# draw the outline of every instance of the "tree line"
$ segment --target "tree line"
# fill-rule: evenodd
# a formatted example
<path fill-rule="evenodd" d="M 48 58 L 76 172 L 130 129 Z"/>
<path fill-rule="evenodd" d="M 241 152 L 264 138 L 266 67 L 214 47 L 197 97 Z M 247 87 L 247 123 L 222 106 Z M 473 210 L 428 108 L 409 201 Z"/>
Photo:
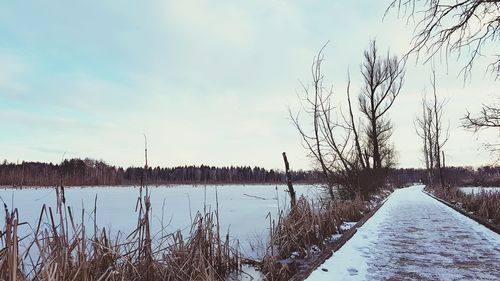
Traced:
<path fill-rule="evenodd" d="M 0 166 L 0 186 L 50 186 L 59 185 L 78 186 L 107 185 L 135 185 L 140 184 L 142 180 L 151 185 L 166 184 L 215 184 L 219 183 L 223 184 L 264 183 L 279 183 L 287 181 L 283 171 L 272 169 L 268 170 L 260 167 L 240 166 L 218 167 L 203 165 L 198 166 L 156 167 L 130 167 L 126 168 L 110 165 L 103 161 L 90 159 L 79 159 L 75 158 L 65 160 L 58 164 L 38 162 L 9 163 L 5 160 Z M 311 183 L 318 180 L 317 171 L 291 171 L 294 181 Z"/>
<path fill-rule="evenodd" d="M 37 162 L 10 163 L 6 161 L 0 164 L 0 185 L 17 187 L 30 186 L 57 186 L 61 185 L 70 186 L 121 185 L 138 185 L 144 178 L 149 185 L 172 184 L 241 184 L 264 183 L 286 184 L 286 178 L 285 171 L 245 166 L 218 167 L 203 165 L 198 166 L 156 167 L 130 167 L 126 168 L 110 165 L 101 160 L 85 159 L 71 159 L 65 160 L 58 164 Z M 456 186 L 472 185 L 477 186 L 500 186 L 500 166 L 486 166 L 475 169 L 470 167 L 445 167 L 443 173 L 447 183 Z M 398 187 L 417 182 L 428 184 L 429 180 L 427 169 L 411 168 L 392 168 L 387 171 L 387 182 L 394 187 Z M 311 184 L 324 183 L 322 171 L 309 171 L 299 170 L 290 172 L 293 183 L 306 183 Z"/>
<path fill-rule="evenodd" d="M 467 167 L 457 167 L 451 166 L 449 167 L 442 167 L 442 176 L 447 185 L 456 187 L 471 186 L 482 186 L 486 187 L 491 186 L 500 187 L 500 166 L 485 166 L 477 168 Z M 400 168 L 398 169 L 389 169 L 387 177 L 387 182 L 394 187 L 400 187 L 411 183 L 415 183 L 419 182 L 428 185 L 439 181 L 440 177 L 439 173 L 434 173 L 433 178 L 429 176 L 429 171 L 427 168 L 421 169 L 423 168 Z"/>

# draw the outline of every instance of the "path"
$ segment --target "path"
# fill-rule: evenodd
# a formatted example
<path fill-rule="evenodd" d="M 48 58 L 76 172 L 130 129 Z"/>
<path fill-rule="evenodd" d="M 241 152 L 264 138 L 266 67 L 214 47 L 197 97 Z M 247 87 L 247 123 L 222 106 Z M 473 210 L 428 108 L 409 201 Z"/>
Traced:
<path fill-rule="evenodd" d="M 308 281 L 330 280 L 500 280 L 500 235 L 469 219 L 422 192 L 424 186 L 414 186 L 395 191 L 373 217 L 369 219 L 343 247 L 309 276 Z"/>

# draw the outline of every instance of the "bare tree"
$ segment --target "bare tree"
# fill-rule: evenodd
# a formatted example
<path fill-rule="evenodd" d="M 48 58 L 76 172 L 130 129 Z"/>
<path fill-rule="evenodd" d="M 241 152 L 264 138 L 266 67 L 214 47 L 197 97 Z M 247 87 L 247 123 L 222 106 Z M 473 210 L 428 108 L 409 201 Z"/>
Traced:
<path fill-rule="evenodd" d="M 488 69 L 494 74 L 497 80 L 500 76 L 500 53 L 494 53 L 499 51 L 500 29 L 500 0 L 393 0 L 387 10 L 396 9 L 398 14 L 411 20 L 416 20 L 415 32 L 412 42 L 412 47 L 406 55 L 414 54 L 425 57 L 426 62 L 439 53 L 443 53 L 447 59 L 451 54 L 456 54 L 460 57 L 466 57 L 467 61 L 462 70 L 465 78 L 470 74 L 474 61 L 481 56 L 485 56 L 491 59 Z M 482 112 L 473 118 L 468 111 L 465 117 L 464 127 L 476 131 L 488 128 L 500 128 L 500 108 L 498 104 L 483 105 Z M 489 144 L 489 148 L 498 151 L 499 144 Z M 487 46 L 493 47 L 488 51 Z"/>
<path fill-rule="evenodd" d="M 438 177 L 441 187 L 445 187 L 444 174 L 444 153 L 443 148 L 449 138 L 449 126 L 445 128 L 443 125 L 443 113 L 446 102 L 445 100 L 439 100 L 437 96 L 435 72 L 433 69 L 431 79 L 431 84 L 433 92 L 432 99 L 428 100 L 425 96 L 422 100 L 422 115 L 415 120 L 415 128 L 417 135 L 422 139 L 422 148 L 427 171 L 428 171 L 428 180 L 430 185 L 433 185 L 433 181 L 436 176 Z"/>
<path fill-rule="evenodd" d="M 496 45 L 500 38 L 500 0 L 402 0 L 393 0 L 387 10 L 397 9 L 399 15 L 405 17 L 409 20 L 416 20 L 416 26 L 411 48 L 408 54 L 415 53 L 420 56 L 424 56 L 426 61 L 437 53 L 444 52 L 447 58 L 450 54 L 455 53 L 459 56 L 465 54 L 468 58 L 466 64 L 462 69 L 466 75 L 471 71 L 475 59 L 480 56 L 484 56 L 483 50 L 487 44 Z M 492 54 L 491 61 L 489 67 L 498 77 L 500 73 L 500 54 Z"/>
<path fill-rule="evenodd" d="M 358 195 L 366 196 L 374 192 L 384 184 L 383 170 L 394 162 L 394 149 L 389 140 L 392 131 L 392 127 L 386 115 L 395 100 L 401 89 L 404 78 L 404 64 L 400 63 L 396 57 L 390 57 L 388 53 L 385 58 L 381 58 L 378 54 L 374 40 L 365 54 L 365 60 L 361 67 L 361 72 L 364 78 L 364 85 L 358 97 L 360 119 L 356 119 L 351 101 L 350 82 L 349 78 L 346 92 L 347 96 L 348 112 L 344 112 L 335 106 L 333 87 L 326 88 L 323 84 L 324 77 L 320 67 L 324 60 L 323 54 L 324 46 L 312 62 L 312 82 L 310 86 L 302 84 L 304 95 L 302 106 L 303 111 L 311 118 L 310 122 L 312 126 L 308 129 L 299 119 L 299 114 L 290 114 L 293 123 L 301 136 L 302 141 L 310 156 L 319 167 L 327 184 L 329 193 L 333 197 L 333 187 L 339 187 L 341 196 L 353 198 Z"/>
<path fill-rule="evenodd" d="M 364 114 L 367 120 L 366 128 L 366 132 L 368 139 L 370 155 L 373 161 L 372 165 L 374 169 L 380 169 L 387 153 L 382 153 L 383 150 L 389 146 L 388 141 L 391 135 L 392 130 L 392 126 L 386 114 L 393 104 L 402 87 L 405 75 L 404 64 L 400 62 L 396 56 L 391 57 L 388 53 L 384 58 L 379 56 L 375 40 L 371 41 L 369 49 L 364 52 L 364 61 L 361 68 L 361 72 L 364 79 L 364 85 L 359 96 L 360 111 Z"/>
<path fill-rule="evenodd" d="M 351 137 L 351 131 L 346 127 L 340 125 L 334 121 L 332 115 L 336 113 L 336 109 L 333 105 L 333 90 L 323 87 L 323 82 L 324 78 L 321 67 L 324 60 L 323 51 L 326 45 L 326 43 L 314 58 L 311 67 L 311 72 L 312 82 L 310 86 L 301 84 L 304 94 L 302 106 L 303 111 L 311 118 L 312 129 L 307 131 L 299 120 L 299 113 L 294 115 L 290 110 L 291 120 L 301 136 L 303 144 L 308 151 L 310 156 L 319 167 L 326 182 L 328 191 L 332 200 L 334 197 L 334 188 L 339 182 L 340 174 L 350 174 L 351 166 L 353 166 L 350 161 L 351 155 L 351 151 L 347 146 Z M 354 192 L 355 188 L 349 188 Z"/>
<path fill-rule="evenodd" d="M 432 173 L 434 165 L 434 154 L 432 149 L 434 141 L 433 127 L 434 120 L 434 116 L 428 102 L 424 96 L 422 99 L 422 109 L 421 116 L 416 118 L 414 124 L 417 135 L 421 138 L 422 142 L 422 151 L 424 156 L 424 160 L 427 172 L 428 181 L 432 186 L 432 180 L 433 176 Z"/>
<path fill-rule="evenodd" d="M 496 105 L 488 106 L 490 105 L 484 105 L 479 115 L 475 116 L 476 117 L 471 116 L 469 111 L 464 118 L 464 122 L 463 126 L 468 129 L 478 132 L 480 130 L 490 128 L 500 128 L 500 106 Z"/>
<path fill-rule="evenodd" d="M 471 130 L 475 133 L 479 133 L 481 131 L 486 129 L 491 130 L 496 130 L 500 138 L 500 105 L 496 104 L 490 105 L 483 105 L 481 112 L 477 116 L 472 116 L 468 110 L 463 120 L 463 125 L 465 129 Z M 490 151 L 495 158 L 494 163 L 500 162 L 500 143 L 489 143 L 485 144 L 485 148 Z"/>

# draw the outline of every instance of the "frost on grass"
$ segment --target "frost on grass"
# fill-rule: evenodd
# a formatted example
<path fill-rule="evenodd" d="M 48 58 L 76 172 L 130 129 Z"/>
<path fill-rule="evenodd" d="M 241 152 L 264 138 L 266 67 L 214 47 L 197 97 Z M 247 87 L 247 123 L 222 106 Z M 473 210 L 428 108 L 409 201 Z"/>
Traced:
<path fill-rule="evenodd" d="M 479 224 L 458 213 L 422 192 L 423 186 L 415 186 L 395 191 L 373 217 L 364 224 L 344 246 L 308 277 L 308 281 L 329 280 L 495 280 L 500 280 L 500 236 Z"/>
<path fill-rule="evenodd" d="M 342 233 L 345 232 L 353 227 L 357 222 L 343 222 L 341 226 L 340 225 L 340 230 Z"/>
<path fill-rule="evenodd" d="M 478 194 L 482 192 L 500 192 L 500 187 L 460 187 L 459 190 L 467 194 Z"/>

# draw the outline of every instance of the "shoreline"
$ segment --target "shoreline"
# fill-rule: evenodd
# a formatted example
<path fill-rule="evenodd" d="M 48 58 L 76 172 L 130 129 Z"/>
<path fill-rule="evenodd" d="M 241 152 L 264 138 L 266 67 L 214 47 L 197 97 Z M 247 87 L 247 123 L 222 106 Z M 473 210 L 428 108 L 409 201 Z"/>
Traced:
<path fill-rule="evenodd" d="M 184 183 L 152 184 L 145 185 L 142 187 L 155 188 L 169 188 L 184 187 L 199 188 L 207 186 L 222 186 L 220 187 L 236 186 L 240 187 L 247 186 L 279 186 L 281 185 L 286 186 L 286 182 L 261 182 L 251 182 L 249 183 L 201 183 L 203 184 L 195 183 Z M 78 189 L 89 188 L 130 188 L 128 187 L 136 188 L 140 188 L 140 185 L 130 184 L 122 184 L 118 185 L 64 185 L 63 187 L 66 189 L 73 189 L 80 188 Z M 56 188 L 61 186 L 58 185 L 50 185 L 40 186 L 36 185 L 22 186 L 12 186 L 0 185 L 0 189 L 7 190 L 13 190 L 36 189 L 51 189 Z M 295 182 L 294 185 L 309 185 L 314 186 L 321 187 L 322 183 L 300 182 Z"/>

